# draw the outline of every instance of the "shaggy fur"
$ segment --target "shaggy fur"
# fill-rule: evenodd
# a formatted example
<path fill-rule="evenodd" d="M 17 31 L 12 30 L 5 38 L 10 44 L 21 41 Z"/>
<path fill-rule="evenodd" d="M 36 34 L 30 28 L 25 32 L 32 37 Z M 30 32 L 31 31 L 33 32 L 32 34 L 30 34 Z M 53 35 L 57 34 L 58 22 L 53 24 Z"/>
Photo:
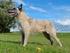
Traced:
<path fill-rule="evenodd" d="M 26 46 L 28 41 L 29 34 L 33 32 L 42 32 L 45 37 L 50 41 L 51 45 L 53 45 L 53 41 L 52 39 L 53 37 L 60 46 L 61 48 L 62 46 L 62 45 L 60 41 L 57 37 L 56 35 L 56 31 L 54 27 L 51 22 L 46 20 L 47 21 L 36 21 L 28 19 L 28 15 L 27 17 L 25 13 L 24 12 L 23 10 L 22 12 L 22 5 L 20 5 L 19 9 L 18 7 L 16 11 L 18 15 L 16 17 L 19 21 L 21 26 L 22 38 L 22 42 L 23 46 Z"/>

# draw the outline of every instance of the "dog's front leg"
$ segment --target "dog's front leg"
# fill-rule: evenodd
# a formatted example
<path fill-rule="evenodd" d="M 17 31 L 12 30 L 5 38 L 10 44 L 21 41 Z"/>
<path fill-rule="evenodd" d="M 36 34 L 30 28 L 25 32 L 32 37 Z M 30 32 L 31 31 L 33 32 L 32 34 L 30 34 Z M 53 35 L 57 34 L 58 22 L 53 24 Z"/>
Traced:
<path fill-rule="evenodd" d="M 28 39 L 30 32 L 31 31 L 25 31 L 24 43 L 23 46 L 25 47 L 27 45 Z"/>
<path fill-rule="evenodd" d="M 24 42 L 25 35 L 23 31 L 21 31 L 22 36 L 21 37 L 21 43 L 23 46 Z"/>

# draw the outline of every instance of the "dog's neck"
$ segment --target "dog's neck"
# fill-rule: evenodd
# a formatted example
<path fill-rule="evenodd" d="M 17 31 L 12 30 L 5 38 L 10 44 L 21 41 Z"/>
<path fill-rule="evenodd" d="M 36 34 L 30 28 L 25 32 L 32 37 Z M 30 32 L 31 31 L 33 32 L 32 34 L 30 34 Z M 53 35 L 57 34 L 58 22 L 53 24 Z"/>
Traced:
<path fill-rule="evenodd" d="M 17 17 L 20 23 L 23 24 L 21 23 L 25 24 L 29 24 L 28 20 L 27 16 L 28 17 L 22 10 L 18 15 Z"/>

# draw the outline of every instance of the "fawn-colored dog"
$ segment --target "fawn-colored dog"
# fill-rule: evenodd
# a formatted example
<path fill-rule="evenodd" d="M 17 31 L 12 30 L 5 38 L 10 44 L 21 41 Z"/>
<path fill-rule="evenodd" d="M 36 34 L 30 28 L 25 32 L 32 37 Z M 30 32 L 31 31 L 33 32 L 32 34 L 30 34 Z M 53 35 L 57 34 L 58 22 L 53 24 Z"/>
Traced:
<path fill-rule="evenodd" d="M 42 32 L 46 38 L 50 41 L 51 45 L 53 45 L 53 39 L 52 39 L 53 37 L 60 46 L 61 48 L 62 46 L 62 45 L 60 41 L 57 37 L 56 35 L 56 31 L 54 27 L 51 22 L 47 21 L 39 21 L 29 20 L 27 15 L 26 17 L 26 15 L 22 9 L 22 3 L 18 8 L 8 9 L 8 13 L 11 15 L 16 17 L 19 21 L 21 29 L 22 35 L 22 42 L 23 46 L 26 46 L 27 44 L 28 38 L 30 33 L 35 32 Z"/>

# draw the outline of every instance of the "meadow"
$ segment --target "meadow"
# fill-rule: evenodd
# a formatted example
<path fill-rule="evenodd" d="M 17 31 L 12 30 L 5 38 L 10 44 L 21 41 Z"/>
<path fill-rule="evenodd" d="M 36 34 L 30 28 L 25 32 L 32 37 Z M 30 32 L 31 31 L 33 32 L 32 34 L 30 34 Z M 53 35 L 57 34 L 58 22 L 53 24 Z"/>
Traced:
<path fill-rule="evenodd" d="M 60 46 L 59 48 L 59 46 L 55 41 L 53 46 L 51 46 L 49 41 L 44 37 L 42 33 L 35 33 L 30 36 L 29 39 L 28 43 L 26 47 L 23 47 L 21 44 L 21 34 L 19 33 L 1 33 L 0 36 L 0 53 L 70 53 L 70 33 L 57 33 L 58 38 L 60 39 L 63 45 L 62 49 Z M 38 48 L 40 48 L 40 51 L 38 51 Z"/>

